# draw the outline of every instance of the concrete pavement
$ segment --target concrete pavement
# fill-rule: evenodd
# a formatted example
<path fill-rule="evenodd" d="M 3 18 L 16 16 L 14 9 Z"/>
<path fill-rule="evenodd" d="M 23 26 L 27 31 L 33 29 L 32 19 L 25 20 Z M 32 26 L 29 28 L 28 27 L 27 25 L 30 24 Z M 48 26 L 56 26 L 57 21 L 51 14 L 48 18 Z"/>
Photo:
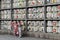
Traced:
<path fill-rule="evenodd" d="M 50 40 L 48 39 L 42 39 L 38 38 L 26 37 L 19 38 L 15 36 L 9 35 L 0 35 L 0 40 Z"/>

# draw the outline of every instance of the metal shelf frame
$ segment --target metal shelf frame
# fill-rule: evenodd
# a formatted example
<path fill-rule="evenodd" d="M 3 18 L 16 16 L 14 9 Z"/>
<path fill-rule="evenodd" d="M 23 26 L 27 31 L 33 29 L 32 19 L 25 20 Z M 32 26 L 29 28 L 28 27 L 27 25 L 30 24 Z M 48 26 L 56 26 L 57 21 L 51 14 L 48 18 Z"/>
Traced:
<path fill-rule="evenodd" d="M 1 0 L 0 1 L 0 10 L 1 8 Z M 1 10 L 0 12 L 0 20 L 1 18 Z M 1 20 L 0 22 L 0 30 L 1 28 Z"/>
<path fill-rule="evenodd" d="M 0 15 L 1 15 L 1 11 L 6 10 L 11 10 L 11 19 L 1 19 L 1 16 L 0 17 L 0 30 L 1 28 L 1 21 L 18 21 L 23 20 L 21 21 L 26 21 L 26 30 L 27 32 L 28 22 L 29 21 L 44 21 L 44 25 L 45 23 L 44 28 L 46 34 L 47 30 L 47 21 L 54 21 L 52 20 L 57 21 L 59 21 L 60 19 L 46 19 L 46 15 L 47 11 L 45 10 L 47 10 L 47 6 L 55 6 L 60 5 L 60 3 L 54 4 L 47 4 L 47 0 L 43 1 L 46 2 L 44 4 L 39 6 L 35 6 L 29 7 L 28 4 L 28 0 L 26 0 L 26 7 L 14 8 L 13 7 L 13 0 L 11 0 L 11 8 L 5 9 L 1 9 L 1 0 L 0 1 Z M 44 19 L 28 19 L 28 12 L 29 14 L 28 9 L 31 8 L 37 8 L 38 7 L 44 7 Z M 26 9 L 26 19 L 13 19 L 14 10 L 13 12 L 13 10 L 16 9 Z"/>

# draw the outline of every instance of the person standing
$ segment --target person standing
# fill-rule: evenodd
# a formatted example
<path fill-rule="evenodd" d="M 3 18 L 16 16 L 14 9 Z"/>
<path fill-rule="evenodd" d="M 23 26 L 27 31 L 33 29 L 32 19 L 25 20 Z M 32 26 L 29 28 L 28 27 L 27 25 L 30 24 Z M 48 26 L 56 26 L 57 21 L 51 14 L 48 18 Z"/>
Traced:
<path fill-rule="evenodd" d="M 18 27 L 19 35 L 19 39 L 20 37 L 21 39 L 22 35 L 21 27 Z"/>
<path fill-rule="evenodd" d="M 18 26 L 19 38 L 23 37 L 22 36 L 22 29 L 20 25 L 19 21 L 17 21 Z"/>

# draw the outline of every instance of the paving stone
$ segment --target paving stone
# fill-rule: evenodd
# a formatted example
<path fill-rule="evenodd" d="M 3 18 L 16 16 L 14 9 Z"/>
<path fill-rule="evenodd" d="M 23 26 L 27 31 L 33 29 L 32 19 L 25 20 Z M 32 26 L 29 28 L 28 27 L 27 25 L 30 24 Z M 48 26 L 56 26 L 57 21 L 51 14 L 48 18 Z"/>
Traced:
<path fill-rule="evenodd" d="M 44 33 L 40 33 L 40 38 L 45 38 L 45 37 Z"/>
<path fill-rule="evenodd" d="M 15 36 L 9 35 L 0 35 L 0 40 L 50 40 L 48 39 L 44 39 L 38 38 L 28 37 L 24 37 L 20 38 Z"/>
<path fill-rule="evenodd" d="M 54 38 L 52 33 L 48 33 L 49 39 L 53 39 Z"/>
<path fill-rule="evenodd" d="M 36 38 L 39 38 L 39 33 L 37 32 L 35 32 L 34 35 Z"/>
<path fill-rule="evenodd" d="M 49 39 L 47 38 L 49 38 L 49 34 L 47 33 L 45 33 L 45 38 Z"/>

